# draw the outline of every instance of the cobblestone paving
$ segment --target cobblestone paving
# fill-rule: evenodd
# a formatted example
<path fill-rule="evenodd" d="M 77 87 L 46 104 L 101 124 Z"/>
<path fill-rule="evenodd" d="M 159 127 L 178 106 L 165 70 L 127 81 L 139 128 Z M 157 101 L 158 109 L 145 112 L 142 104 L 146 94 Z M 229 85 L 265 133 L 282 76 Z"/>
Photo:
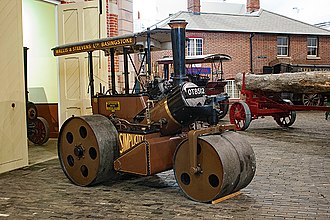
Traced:
<path fill-rule="evenodd" d="M 212 205 L 195 202 L 186 198 L 177 186 L 172 170 L 150 177 L 126 177 L 121 180 L 86 188 L 73 185 L 64 175 L 57 160 L 52 160 L 0 175 L 0 219 L 330 219 L 330 121 L 324 120 L 324 113 L 312 113 L 304 112 L 297 114 L 297 120 L 292 128 L 284 129 L 278 127 L 272 118 L 259 119 L 252 122 L 250 128 L 245 132 L 240 132 L 251 144 L 255 152 L 257 160 L 257 167 L 256 176 L 249 186 L 242 190 L 240 195 L 220 203 Z"/>

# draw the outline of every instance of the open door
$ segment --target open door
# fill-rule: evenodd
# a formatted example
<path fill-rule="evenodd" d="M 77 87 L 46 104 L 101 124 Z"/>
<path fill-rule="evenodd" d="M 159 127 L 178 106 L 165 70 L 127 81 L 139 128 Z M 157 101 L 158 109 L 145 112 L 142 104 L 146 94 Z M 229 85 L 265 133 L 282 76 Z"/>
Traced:
<path fill-rule="evenodd" d="M 87 115 L 92 113 L 89 84 L 88 58 L 87 53 L 80 53 L 59 57 L 59 87 L 60 91 L 59 108 L 59 124 L 62 125 L 65 120 L 73 115 L 77 116 L 82 115 Z M 106 19 L 104 7 L 99 7 L 99 1 L 90 1 L 84 2 L 66 4 L 62 4 L 58 6 L 59 45 L 64 44 L 106 37 Z M 94 83 L 96 90 L 99 88 L 100 83 L 108 89 L 108 75 L 107 71 L 108 67 L 107 59 L 102 51 L 94 51 L 93 56 Z M 103 13 L 100 13 L 100 8 L 103 8 Z"/>
<path fill-rule="evenodd" d="M 28 163 L 28 157 L 26 119 L 25 91 L 24 86 L 23 59 L 23 45 L 22 22 L 22 0 L 0 0 L 0 18 L 1 22 L 0 29 L 0 46 L 1 50 L 0 57 L 0 64 L 1 68 L 0 75 L 0 80 L 2 83 L 0 91 L 0 168 L 0 173 L 26 166 Z"/>

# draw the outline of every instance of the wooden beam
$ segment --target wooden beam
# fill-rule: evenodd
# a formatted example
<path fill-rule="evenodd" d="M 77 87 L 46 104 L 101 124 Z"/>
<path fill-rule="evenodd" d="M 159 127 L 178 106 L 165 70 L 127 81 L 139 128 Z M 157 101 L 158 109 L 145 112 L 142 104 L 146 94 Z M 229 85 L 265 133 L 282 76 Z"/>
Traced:
<path fill-rule="evenodd" d="M 241 194 L 241 192 L 239 191 L 236 192 L 228 195 L 212 201 L 212 204 L 216 204 L 224 201 L 228 199 L 232 198 Z"/>

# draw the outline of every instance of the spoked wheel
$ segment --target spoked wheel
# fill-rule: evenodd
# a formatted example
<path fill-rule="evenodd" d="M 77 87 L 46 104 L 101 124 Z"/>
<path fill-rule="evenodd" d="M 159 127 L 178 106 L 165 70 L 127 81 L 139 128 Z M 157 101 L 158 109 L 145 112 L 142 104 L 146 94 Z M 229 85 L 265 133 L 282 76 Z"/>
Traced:
<path fill-rule="evenodd" d="M 37 118 L 37 109 L 34 103 L 30 102 L 27 102 L 26 110 L 27 112 L 27 116 L 28 120 L 33 120 Z"/>
<path fill-rule="evenodd" d="M 228 100 L 220 102 L 219 102 L 217 107 L 218 107 L 221 112 L 222 113 L 218 115 L 219 120 L 220 119 L 223 119 L 226 115 L 228 111 L 229 107 Z"/>
<path fill-rule="evenodd" d="M 306 106 L 319 106 L 323 105 L 324 99 L 324 97 L 320 94 L 303 94 L 302 97 L 303 104 Z"/>
<path fill-rule="evenodd" d="M 48 122 L 43 118 L 41 117 L 37 117 L 36 119 L 28 121 L 28 139 L 32 142 L 37 145 L 41 145 L 47 142 L 49 138 L 50 130 Z"/>
<path fill-rule="evenodd" d="M 119 156 L 118 143 L 118 133 L 115 127 L 109 119 L 101 115 L 92 115 L 90 116 L 72 117 L 65 122 L 62 127 L 59 135 L 58 146 L 58 155 L 63 170 L 67 177 L 74 183 L 81 186 L 87 186 L 102 182 L 115 176 L 115 172 L 113 168 L 113 162 Z"/>
<path fill-rule="evenodd" d="M 286 113 L 281 113 L 276 115 L 275 117 L 274 115 L 274 119 L 279 126 L 284 127 L 288 127 L 292 125 L 295 122 L 296 118 L 296 111 L 290 111 Z"/>
<path fill-rule="evenodd" d="M 289 112 L 285 112 L 277 114 L 274 116 L 273 117 L 277 124 L 282 127 L 288 127 L 292 125 L 295 122 L 296 118 L 296 111 L 287 111 Z M 289 100 L 285 100 L 283 101 L 289 105 L 293 105 L 293 103 Z"/>
<path fill-rule="evenodd" d="M 193 200 L 201 202 L 208 202 L 232 193 L 241 189 L 248 185 L 252 180 L 256 169 L 256 165 L 254 153 L 250 145 L 238 134 L 234 132 L 226 132 L 222 134 L 204 136 L 198 137 L 197 156 L 197 162 L 202 171 L 193 174 L 190 164 L 189 150 L 191 149 L 187 140 L 181 143 L 176 150 L 174 157 L 174 172 L 178 184 L 187 197 Z"/>
<path fill-rule="evenodd" d="M 230 122 L 233 124 L 235 124 L 237 130 L 241 130 L 242 131 L 247 129 L 248 128 L 251 121 L 251 112 L 249 106 L 244 102 L 236 102 L 234 103 L 233 103 L 230 109 Z"/>

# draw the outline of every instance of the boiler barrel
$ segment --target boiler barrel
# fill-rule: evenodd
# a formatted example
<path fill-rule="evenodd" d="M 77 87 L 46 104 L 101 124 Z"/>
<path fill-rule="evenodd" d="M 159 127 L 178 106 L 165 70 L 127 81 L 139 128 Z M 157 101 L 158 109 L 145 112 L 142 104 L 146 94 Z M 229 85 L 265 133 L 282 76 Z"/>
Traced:
<path fill-rule="evenodd" d="M 169 135 L 178 133 L 182 127 L 190 125 L 192 123 L 200 117 L 202 111 L 205 115 L 213 110 L 212 106 L 203 106 L 206 97 L 202 96 L 193 98 L 187 98 L 187 90 L 193 88 L 198 88 L 196 85 L 190 82 L 186 82 L 181 85 L 176 87 L 167 97 L 157 103 L 154 108 L 151 109 L 150 112 L 151 121 L 156 122 L 162 121 L 161 131 L 162 135 Z"/>

